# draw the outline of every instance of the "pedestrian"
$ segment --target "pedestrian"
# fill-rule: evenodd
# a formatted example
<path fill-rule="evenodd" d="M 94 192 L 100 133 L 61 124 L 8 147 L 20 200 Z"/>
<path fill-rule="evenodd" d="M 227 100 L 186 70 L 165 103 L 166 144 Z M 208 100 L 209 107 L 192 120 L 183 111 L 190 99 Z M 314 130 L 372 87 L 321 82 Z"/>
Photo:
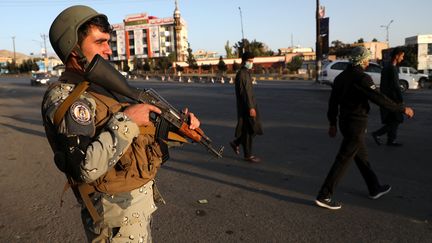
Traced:
<path fill-rule="evenodd" d="M 337 132 L 337 121 L 339 118 L 339 127 L 343 136 L 343 140 L 334 162 L 319 192 L 315 202 L 318 206 L 330 209 L 340 209 L 341 205 L 332 198 L 336 187 L 348 167 L 351 160 L 354 160 L 366 183 L 369 193 L 370 199 L 377 199 L 387 193 L 391 190 L 391 186 L 380 184 L 376 175 L 372 169 L 368 159 L 365 137 L 367 126 L 368 113 L 370 109 L 368 100 L 380 106 L 396 112 L 405 113 L 408 117 L 412 117 L 414 113 L 412 109 L 401 104 L 396 104 L 378 91 L 371 78 L 364 71 L 369 64 L 370 51 L 363 47 L 357 47 L 352 50 L 351 64 L 340 74 L 335 79 L 329 100 L 327 116 L 330 124 L 328 133 L 330 137 L 335 137 Z"/>
<path fill-rule="evenodd" d="M 253 163 L 257 163 L 261 161 L 257 156 L 253 155 L 252 150 L 253 138 L 257 135 L 263 135 L 262 127 L 253 88 L 251 73 L 250 72 L 253 66 L 254 57 L 251 52 L 247 51 L 243 53 L 241 67 L 237 73 L 235 79 L 235 89 L 237 113 L 237 125 L 235 131 L 235 139 L 229 143 L 236 154 L 240 155 L 240 145 L 242 145 L 244 154 L 244 160 Z"/>
<path fill-rule="evenodd" d="M 153 132 L 154 124 L 149 120 L 150 112 L 161 113 L 158 108 L 149 104 L 130 104 L 130 100 L 92 83 L 85 88 L 85 68 L 97 53 L 107 60 L 112 53 L 109 43 L 111 27 L 106 16 L 87 6 L 77 5 L 68 8 L 61 12 L 52 23 L 49 33 L 50 42 L 56 53 L 65 65 L 65 71 L 58 80 L 47 89 L 42 104 L 42 115 L 46 134 L 54 154 L 54 160 L 57 166 L 68 178 L 67 186 L 71 187 L 78 201 L 82 205 L 81 216 L 88 242 L 152 242 L 150 225 L 152 214 L 157 208 L 154 199 L 161 199 L 155 186 L 154 179 L 162 161 L 162 152 Z M 190 112 L 190 130 L 199 127 L 199 120 Z"/>
<path fill-rule="evenodd" d="M 391 62 L 384 66 L 381 73 L 380 88 L 381 93 L 385 94 L 389 98 L 394 102 L 399 104 L 403 104 L 404 102 L 402 94 L 399 83 L 398 65 L 403 61 L 404 57 L 404 51 L 401 47 L 397 47 L 392 50 L 391 55 Z M 402 144 L 396 141 L 397 136 L 397 132 L 399 125 L 403 122 L 404 118 L 403 114 L 399 112 L 394 112 L 390 110 L 380 106 L 381 121 L 383 125 L 382 127 L 371 134 L 373 138 L 377 145 L 381 145 L 382 143 L 380 136 L 387 134 L 387 140 L 386 144 L 389 146 L 401 146 Z"/>

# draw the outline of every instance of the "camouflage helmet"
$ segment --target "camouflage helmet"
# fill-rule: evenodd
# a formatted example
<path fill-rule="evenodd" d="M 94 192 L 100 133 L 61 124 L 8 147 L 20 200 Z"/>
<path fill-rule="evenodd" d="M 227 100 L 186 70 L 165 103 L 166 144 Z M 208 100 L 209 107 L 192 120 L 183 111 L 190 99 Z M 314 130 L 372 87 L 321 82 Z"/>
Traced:
<path fill-rule="evenodd" d="M 64 64 L 67 60 L 70 54 L 77 44 L 78 42 L 78 31 L 79 27 L 89 20 L 94 17 L 101 16 L 107 19 L 106 15 L 101 14 L 97 12 L 93 9 L 89 7 L 81 5 L 75 5 L 77 6 L 72 6 L 62 11 L 55 19 L 50 27 L 49 36 L 52 47 Z"/>

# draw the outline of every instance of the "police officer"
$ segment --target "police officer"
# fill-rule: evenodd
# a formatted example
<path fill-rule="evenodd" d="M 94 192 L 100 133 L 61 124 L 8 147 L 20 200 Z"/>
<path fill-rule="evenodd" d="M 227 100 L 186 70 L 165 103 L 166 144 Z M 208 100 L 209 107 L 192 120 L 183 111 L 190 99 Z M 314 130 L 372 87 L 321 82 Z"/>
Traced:
<path fill-rule="evenodd" d="M 161 152 L 159 144 L 155 141 L 154 126 L 149 119 L 149 112 L 161 113 L 157 107 L 147 104 L 129 104 L 127 99 L 94 84 L 86 85 L 84 74 L 85 67 L 97 53 L 107 60 L 112 52 L 109 45 L 111 27 L 106 16 L 86 6 L 72 6 L 61 12 L 52 23 L 49 34 L 51 45 L 67 68 L 58 81 L 47 89 L 42 104 L 42 115 L 46 134 L 54 153 L 54 160 L 59 169 L 65 173 L 77 199 L 83 206 L 81 215 L 88 240 L 94 242 L 151 242 L 150 225 L 151 215 L 156 209 L 154 198 L 154 179 L 161 164 Z M 199 127 L 200 122 L 193 114 L 189 113 L 191 130 Z"/>
<path fill-rule="evenodd" d="M 327 116 L 330 123 L 329 132 L 329 137 L 335 137 L 337 132 L 337 118 L 339 118 L 339 127 L 343 136 L 343 140 L 333 165 L 330 170 L 319 192 L 315 202 L 318 206 L 330 209 L 340 209 L 341 205 L 332 198 L 336 186 L 348 167 L 350 161 L 354 159 L 368 188 L 370 199 L 377 199 L 390 191 L 391 187 L 388 185 L 381 185 L 376 175 L 369 164 L 365 140 L 365 135 L 367 127 L 368 112 L 370 108 L 368 100 L 380 106 L 395 112 L 404 113 L 410 118 L 415 114 L 412 109 L 401 104 L 396 104 L 378 91 L 371 78 L 364 71 L 369 64 L 370 51 L 363 47 L 357 47 L 352 50 L 351 64 L 340 74 L 335 79 L 329 100 Z"/>

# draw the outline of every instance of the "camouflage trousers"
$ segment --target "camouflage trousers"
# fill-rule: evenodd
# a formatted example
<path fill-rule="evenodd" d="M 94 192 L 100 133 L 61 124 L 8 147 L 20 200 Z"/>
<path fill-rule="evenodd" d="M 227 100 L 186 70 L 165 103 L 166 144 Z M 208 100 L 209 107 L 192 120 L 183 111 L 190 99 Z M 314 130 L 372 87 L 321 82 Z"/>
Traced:
<path fill-rule="evenodd" d="M 100 242 L 120 243 L 127 242 L 152 242 L 151 231 L 151 215 L 157 208 L 154 202 L 153 195 L 153 181 L 151 181 L 141 187 L 132 191 L 113 195 L 101 194 L 91 196 L 97 210 L 102 218 L 101 222 L 94 224 L 87 210 L 83 210 L 82 214 L 82 218 L 88 241 L 93 243 Z"/>

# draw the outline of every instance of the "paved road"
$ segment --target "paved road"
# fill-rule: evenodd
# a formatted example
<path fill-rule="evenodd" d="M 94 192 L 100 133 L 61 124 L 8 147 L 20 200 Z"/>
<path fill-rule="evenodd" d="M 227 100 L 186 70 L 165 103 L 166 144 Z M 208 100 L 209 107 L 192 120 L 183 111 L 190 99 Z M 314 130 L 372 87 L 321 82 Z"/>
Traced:
<path fill-rule="evenodd" d="M 260 82 L 255 87 L 258 100 L 263 119 L 265 135 L 257 138 L 254 147 L 257 155 L 264 159 L 262 164 L 249 164 L 233 154 L 228 145 L 234 132 L 235 122 L 235 104 L 233 86 L 228 84 L 193 84 L 132 82 L 139 87 L 153 87 L 169 101 L 179 107 L 188 106 L 201 120 L 204 131 L 214 140 L 214 144 L 227 146 L 223 159 L 214 159 L 199 145 L 186 145 L 171 151 L 171 159 L 163 167 L 158 176 L 157 181 L 167 203 L 160 206 L 154 218 L 153 235 L 155 242 L 428 242 L 432 237 L 432 174 L 431 152 L 432 102 L 432 90 L 410 91 L 406 93 L 406 101 L 414 107 L 417 112 L 415 119 L 404 122 L 400 130 L 400 139 L 406 144 L 401 148 L 377 147 L 369 136 L 367 140 L 371 162 L 382 182 L 392 184 L 393 191 L 378 201 L 368 200 L 366 188 L 357 169 L 352 166 L 338 188 L 335 197 L 343 203 L 342 210 L 332 211 L 319 208 L 312 204 L 317 191 L 330 167 L 338 148 L 341 138 L 331 139 L 327 137 L 327 122 L 325 117 L 329 88 L 306 81 L 290 81 L 286 82 Z M 66 193 L 64 206 L 59 208 L 59 200 L 64 181 L 62 174 L 56 170 L 41 124 L 39 107 L 45 87 L 29 87 L 27 80 L 17 79 L 0 79 L 0 186 L 3 196 L 0 205 L 0 242 L 84 242 L 78 208 L 70 191 Z M 371 111 L 369 128 L 373 130 L 379 127 L 378 110 L 375 105 Z M 197 203 L 201 199 L 207 199 L 207 204 Z"/>

